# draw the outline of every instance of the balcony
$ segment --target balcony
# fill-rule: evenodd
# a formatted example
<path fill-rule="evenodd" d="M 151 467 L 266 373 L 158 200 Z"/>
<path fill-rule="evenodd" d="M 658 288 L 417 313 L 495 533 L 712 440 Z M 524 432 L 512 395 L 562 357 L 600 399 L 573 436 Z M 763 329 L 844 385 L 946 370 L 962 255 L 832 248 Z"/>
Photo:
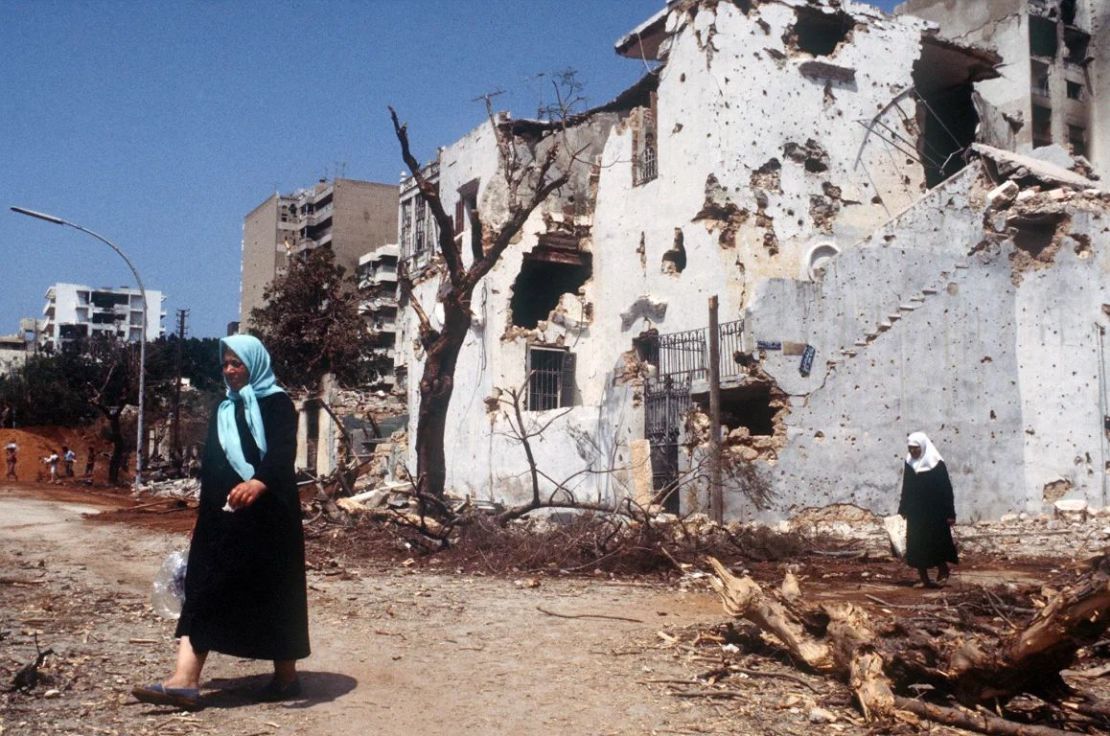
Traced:
<path fill-rule="evenodd" d="M 334 203 L 330 203 L 325 206 L 307 215 L 307 222 L 310 226 L 315 225 L 331 217 L 334 210 Z"/>

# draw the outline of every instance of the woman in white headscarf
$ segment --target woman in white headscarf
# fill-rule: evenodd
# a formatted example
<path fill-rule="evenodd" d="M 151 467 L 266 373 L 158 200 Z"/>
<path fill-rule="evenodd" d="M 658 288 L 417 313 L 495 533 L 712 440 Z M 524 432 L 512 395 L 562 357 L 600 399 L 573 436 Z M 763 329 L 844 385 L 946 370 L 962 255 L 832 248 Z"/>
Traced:
<path fill-rule="evenodd" d="M 948 563 L 958 564 L 958 557 L 950 529 L 956 520 L 953 491 L 945 463 L 934 445 L 923 432 L 915 432 L 907 439 L 908 451 L 905 461 L 901 498 L 898 512 L 907 521 L 906 563 L 917 570 L 923 587 L 937 587 L 949 578 Z M 932 567 L 938 568 L 937 582 L 930 581 L 928 569 Z"/>

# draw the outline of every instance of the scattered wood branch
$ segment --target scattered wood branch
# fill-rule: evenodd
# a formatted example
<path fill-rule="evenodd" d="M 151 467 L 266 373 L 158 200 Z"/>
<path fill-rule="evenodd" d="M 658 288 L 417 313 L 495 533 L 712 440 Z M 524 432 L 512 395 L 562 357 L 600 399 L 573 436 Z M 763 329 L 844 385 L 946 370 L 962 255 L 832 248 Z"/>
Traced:
<path fill-rule="evenodd" d="M 586 618 L 593 619 L 612 620 L 636 623 L 645 623 L 644 620 L 626 617 L 597 614 L 565 614 L 552 611 L 537 605 L 536 609 L 542 613 L 554 617 L 570 619 L 581 619 Z"/>
<path fill-rule="evenodd" d="M 932 704 L 927 702 L 899 696 L 895 698 L 895 706 L 899 709 L 941 724 L 962 728 L 981 733 L 1002 736 L 1078 736 L 1074 733 L 1044 726 L 1017 723 L 981 712 L 975 712 Z"/>

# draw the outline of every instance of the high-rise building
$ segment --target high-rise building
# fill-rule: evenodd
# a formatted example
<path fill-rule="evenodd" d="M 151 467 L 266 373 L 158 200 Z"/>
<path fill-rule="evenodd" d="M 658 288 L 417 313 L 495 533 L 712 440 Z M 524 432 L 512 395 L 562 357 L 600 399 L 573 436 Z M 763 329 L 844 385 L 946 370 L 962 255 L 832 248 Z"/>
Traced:
<path fill-rule="evenodd" d="M 399 247 L 395 244 L 388 244 L 360 258 L 357 273 L 361 298 L 358 312 L 363 315 L 374 334 L 375 344 L 374 352 L 383 359 L 387 372 L 380 378 L 383 384 L 391 386 L 396 382 L 395 350 L 398 302 L 397 296 Z"/>
<path fill-rule="evenodd" d="M 122 287 L 118 288 L 102 287 L 98 288 L 69 283 L 55 283 L 46 290 L 40 334 L 42 345 L 55 350 L 64 349 L 67 345 L 78 344 L 82 339 L 97 336 L 107 336 L 136 343 L 142 335 L 143 313 L 142 292 L 136 288 Z M 147 321 L 146 340 L 153 340 L 164 334 L 163 322 L 165 315 L 163 304 L 165 298 L 160 291 L 147 289 Z"/>
<path fill-rule="evenodd" d="M 1110 4 L 1104 0 L 909 0 L 896 7 L 895 13 L 912 15 L 938 23 L 942 37 L 994 48 L 1003 58 L 998 78 L 979 82 L 975 87 L 985 100 L 1000 111 L 1013 130 L 1015 147 L 1020 150 L 1058 144 L 1075 155 L 1084 155 L 1103 178 L 1110 176 Z"/>
<path fill-rule="evenodd" d="M 312 187 L 286 195 L 274 193 L 245 217 L 243 228 L 240 313 L 239 319 L 241 330 L 249 327 L 251 310 L 264 305 L 264 292 L 274 278 L 285 273 L 291 258 L 313 248 L 330 247 L 335 255 L 335 262 L 351 274 L 355 273 L 361 256 L 396 240 L 398 187 L 392 185 L 338 178 L 332 181 L 322 180 Z"/>

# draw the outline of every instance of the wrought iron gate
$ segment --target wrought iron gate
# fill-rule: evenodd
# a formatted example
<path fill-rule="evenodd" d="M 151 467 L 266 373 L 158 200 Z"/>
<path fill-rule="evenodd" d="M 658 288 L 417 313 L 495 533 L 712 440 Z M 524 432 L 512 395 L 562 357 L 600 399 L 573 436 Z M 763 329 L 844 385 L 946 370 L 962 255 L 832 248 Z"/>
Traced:
<path fill-rule="evenodd" d="M 656 496 L 668 511 L 678 513 L 680 501 L 676 488 L 679 480 L 678 452 L 683 420 L 691 405 L 691 388 L 694 381 L 708 379 L 708 329 L 698 329 L 683 332 L 659 335 L 643 346 L 645 360 L 657 366 L 658 371 L 645 382 L 645 437 L 649 440 L 653 486 Z M 740 349 L 740 339 L 744 321 L 721 323 L 719 331 L 722 360 L 720 371 L 723 377 L 735 374 L 738 369 L 732 353 Z"/>

